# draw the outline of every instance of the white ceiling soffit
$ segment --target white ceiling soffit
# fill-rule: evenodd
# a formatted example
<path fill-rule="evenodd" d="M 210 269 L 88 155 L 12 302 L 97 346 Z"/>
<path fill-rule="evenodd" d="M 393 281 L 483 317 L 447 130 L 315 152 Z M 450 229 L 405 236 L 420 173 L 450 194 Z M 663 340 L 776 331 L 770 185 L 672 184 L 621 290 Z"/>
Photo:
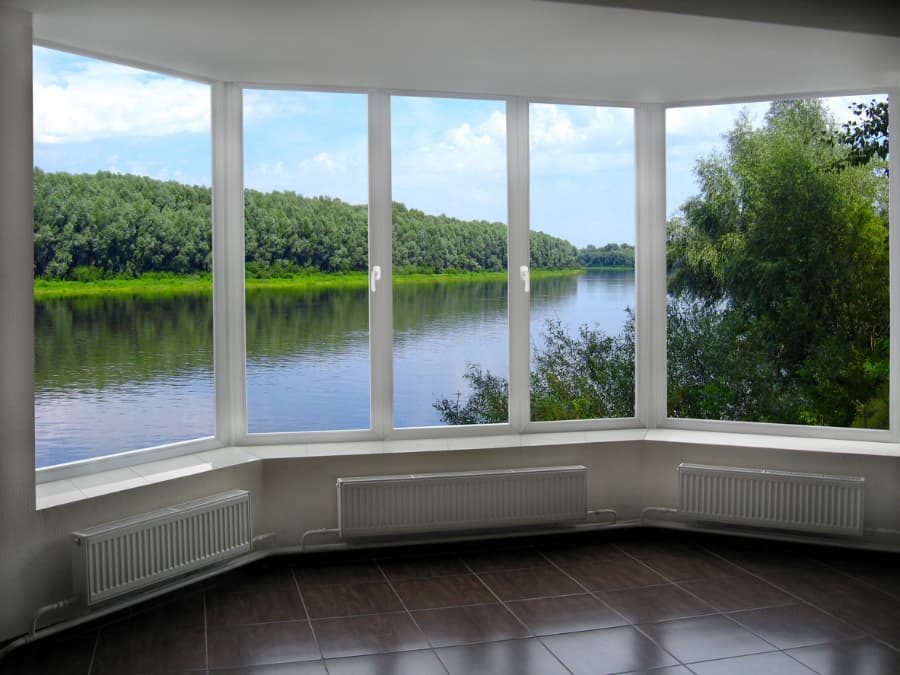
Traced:
<path fill-rule="evenodd" d="M 0 5 L 33 12 L 35 40 L 206 78 L 265 84 L 321 85 L 593 99 L 612 102 L 701 101 L 787 93 L 879 89 L 900 84 L 900 38 L 894 37 L 607 7 L 589 3 L 525 0 L 0 0 Z"/>

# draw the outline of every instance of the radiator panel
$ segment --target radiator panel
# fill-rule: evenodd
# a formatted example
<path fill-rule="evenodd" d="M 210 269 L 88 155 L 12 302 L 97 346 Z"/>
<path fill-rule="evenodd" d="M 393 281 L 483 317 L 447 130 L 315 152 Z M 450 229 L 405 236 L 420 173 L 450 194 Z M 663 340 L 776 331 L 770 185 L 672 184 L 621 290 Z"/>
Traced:
<path fill-rule="evenodd" d="M 863 532 L 863 513 L 864 477 L 842 476 L 689 464 L 680 464 L 679 469 L 680 494 L 679 512 L 699 520 L 723 522 L 752 526 L 828 534 L 861 536 Z"/>
<path fill-rule="evenodd" d="M 184 504 L 74 532 L 76 544 L 73 567 L 76 587 L 90 606 L 251 551 L 251 521 L 249 492 L 234 490 Z"/>
<path fill-rule="evenodd" d="M 467 531 L 529 525 L 569 523 L 586 520 L 586 469 L 582 466 L 564 466 L 492 471 L 338 478 L 337 485 L 340 534 L 345 538 L 426 532 Z"/>

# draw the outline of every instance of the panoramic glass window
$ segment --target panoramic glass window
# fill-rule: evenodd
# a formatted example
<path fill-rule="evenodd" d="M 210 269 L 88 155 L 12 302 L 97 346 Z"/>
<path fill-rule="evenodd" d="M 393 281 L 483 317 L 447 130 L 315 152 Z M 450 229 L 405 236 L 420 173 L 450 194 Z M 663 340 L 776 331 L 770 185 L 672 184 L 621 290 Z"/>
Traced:
<path fill-rule="evenodd" d="M 507 422 L 508 416 L 507 203 L 506 156 L 506 109 L 503 101 L 414 97 L 392 97 L 391 105 L 393 216 L 393 318 L 394 426 L 409 427 Z"/>
<path fill-rule="evenodd" d="M 871 95 L 671 109 L 667 111 L 668 313 L 668 412 L 671 417 L 841 427 L 888 428 L 889 338 L 887 96 Z"/>
<path fill-rule="evenodd" d="M 530 150 L 530 304 L 531 366 L 530 404 L 532 421 L 634 417 L 634 305 L 635 301 L 634 148 L 633 109 L 532 103 L 529 110 Z"/>
<path fill-rule="evenodd" d="M 34 159 L 35 395 L 36 467 L 40 467 L 214 435 L 211 245 L 210 91 L 208 86 L 35 46 L 34 51 Z"/>
<path fill-rule="evenodd" d="M 368 238 L 367 96 L 363 94 L 249 90 L 244 91 L 244 141 L 247 391 L 248 429 L 250 433 L 362 429 L 370 428 L 368 296 L 367 288 Z"/>

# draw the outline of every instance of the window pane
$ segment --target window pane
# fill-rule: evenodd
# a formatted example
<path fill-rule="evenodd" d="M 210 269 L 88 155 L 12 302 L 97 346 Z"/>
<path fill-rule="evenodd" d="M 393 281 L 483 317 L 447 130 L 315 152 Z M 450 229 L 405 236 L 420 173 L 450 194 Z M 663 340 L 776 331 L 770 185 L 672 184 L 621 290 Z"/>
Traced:
<path fill-rule="evenodd" d="M 634 326 L 632 309 L 635 301 L 634 256 L 634 125 L 632 109 L 550 104 L 530 104 L 531 275 L 531 418 L 535 421 L 584 419 L 634 416 Z"/>
<path fill-rule="evenodd" d="M 505 106 L 504 102 L 457 99 L 394 97 L 391 104 L 393 209 L 393 298 L 394 422 L 397 427 L 506 422 L 508 418 L 507 388 L 508 366 L 507 269 L 507 202 Z"/>
<path fill-rule="evenodd" d="M 360 429 L 370 428 L 368 310 L 367 97 L 363 94 L 247 90 L 244 96 L 246 319 L 248 430 L 252 433 Z"/>
<path fill-rule="evenodd" d="M 889 284 L 888 269 L 887 100 L 883 95 L 672 109 L 667 112 L 667 173 L 669 293 L 668 308 L 668 411 L 674 417 L 845 427 L 888 427 Z"/>
<path fill-rule="evenodd" d="M 211 285 L 210 94 L 208 86 L 43 48 L 34 47 L 34 157 L 35 388 L 36 463 L 39 467 L 214 435 L 214 417 Z"/>

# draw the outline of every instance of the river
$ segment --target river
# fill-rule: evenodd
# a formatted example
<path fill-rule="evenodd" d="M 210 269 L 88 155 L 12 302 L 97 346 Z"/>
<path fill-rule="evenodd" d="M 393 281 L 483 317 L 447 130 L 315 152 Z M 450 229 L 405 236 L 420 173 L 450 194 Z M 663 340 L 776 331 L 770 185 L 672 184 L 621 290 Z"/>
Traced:
<path fill-rule="evenodd" d="M 214 434 L 212 303 L 208 294 L 164 298 L 118 297 L 82 297 L 35 302 L 35 386 L 36 466 L 40 467 Z M 368 297 L 365 289 L 324 291 L 253 290 L 247 294 L 247 394 L 248 426 L 251 433 L 369 428 Z M 508 377 L 507 285 L 503 281 L 399 286 L 393 290 L 394 415 L 397 428 L 442 424 L 433 403 L 442 398 L 466 397 L 467 387 L 463 375 L 470 362 L 501 376 Z M 544 323 L 551 318 L 574 330 L 585 323 L 611 334 L 621 333 L 628 307 L 634 307 L 634 279 L 632 271 L 590 271 L 583 275 L 532 280 L 530 329 L 532 347 L 540 345 Z"/>

